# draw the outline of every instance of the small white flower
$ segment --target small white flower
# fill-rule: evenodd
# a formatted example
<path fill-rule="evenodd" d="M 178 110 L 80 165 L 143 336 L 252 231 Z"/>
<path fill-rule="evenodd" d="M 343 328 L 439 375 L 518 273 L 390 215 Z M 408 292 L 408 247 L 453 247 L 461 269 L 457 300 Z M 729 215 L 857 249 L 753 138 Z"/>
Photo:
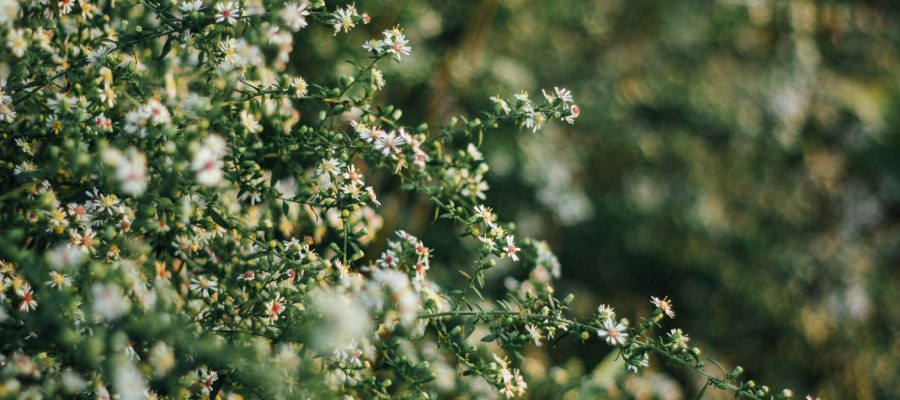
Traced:
<path fill-rule="evenodd" d="M 355 23 L 353 18 L 357 16 L 355 5 L 350 5 L 343 9 L 338 9 L 333 15 L 333 26 L 335 30 L 335 35 L 342 30 L 346 33 L 351 29 L 355 27 Z"/>
<path fill-rule="evenodd" d="M 281 12 L 282 19 L 285 25 L 295 32 L 307 26 L 308 24 L 305 17 L 309 15 L 307 8 L 309 4 L 305 0 L 299 4 L 294 2 L 285 5 Z"/>
<path fill-rule="evenodd" d="M 109 53 L 109 49 L 106 46 L 102 45 L 96 49 L 88 55 L 87 60 L 90 65 L 94 66 L 98 65 L 103 58 Z"/>
<path fill-rule="evenodd" d="M 411 50 L 411 46 L 408 46 L 408 41 L 399 29 L 398 27 L 393 29 L 384 31 L 384 35 L 385 37 L 382 42 L 386 48 L 388 53 L 394 54 L 399 62 L 402 55 L 409 55 Z"/>
<path fill-rule="evenodd" d="M 181 3 L 180 9 L 184 12 L 188 13 L 198 11 L 204 7 L 202 0 L 186 0 Z"/>
<path fill-rule="evenodd" d="M 535 345 L 539 347 L 542 345 L 541 341 L 543 338 L 538 328 L 531 324 L 530 324 L 526 326 L 526 330 L 528 331 L 529 335 L 530 338 L 534 341 Z"/>
<path fill-rule="evenodd" d="M 227 2 L 223 3 L 218 3 L 216 6 L 217 13 L 215 18 L 218 23 L 224 23 L 228 25 L 233 25 L 241 15 L 240 7 L 231 2 Z"/>
<path fill-rule="evenodd" d="M 259 123 L 259 119 L 253 114 L 243 109 L 240 114 L 240 120 L 245 129 L 252 133 L 256 133 L 262 130 L 262 127 Z"/>
<path fill-rule="evenodd" d="M 130 301 L 124 295 L 122 288 L 117 285 L 110 283 L 98 284 L 92 287 L 93 300 L 92 307 L 93 312 L 107 320 L 114 320 L 125 314 L 130 309 Z"/>
<path fill-rule="evenodd" d="M 622 322 L 617 323 L 611 318 L 603 321 L 603 327 L 597 330 L 598 337 L 604 338 L 609 345 L 618 346 L 623 345 L 628 337 L 628 333 L 626 331 L 626 327 Z"/>
<path fill-rule="evenodd" d="M 670 301 L 667 296 L 661 299 L 655 297 L 651 297 L 651 303 L 656 307 L 664 312 L 669 318 L 675 318 L 675 313 L 672 306 L 671 299 Z"/>
<path fill-rule="evenodd" d="M 505 238 L 507 243 L 503 249 L 509 256 L 513 261 L 519 261 L 517 254 L 520 249 L 515 246 L 514 242 L 514 238 L 511 234 Z"/>
<path fill-rule="evenodd" d="M 200 276 L 199 278 L 195 278 L 191 279 L 190 290 L 196 292 L 205 298 L 209 297 L 210 292 L 215 293 L 218 287 L 218 283 L 214 280 L 210 280 L 204 276 Z"/>
<path fill-rule="evenodd" d="M 211 135 L 205 140 L 203 145 L 194 155 L 191 166 L 192 170 L 196 172 L 196 177 L 197 181 L 200 185 L 209 187 L 218 185 L 223 176 L 223 170 L 224 164 L 221 158 L 226 153 L 226 146 L 224 140 L 217 135 Z"/>
<path fill-rule="evenodd" d="M 306 96 L 308 92 L 308 85 L 304 78 L 300 77 L 293 78 L 291 83 L 295 91 L 296 98 L 300 98 Z"/>

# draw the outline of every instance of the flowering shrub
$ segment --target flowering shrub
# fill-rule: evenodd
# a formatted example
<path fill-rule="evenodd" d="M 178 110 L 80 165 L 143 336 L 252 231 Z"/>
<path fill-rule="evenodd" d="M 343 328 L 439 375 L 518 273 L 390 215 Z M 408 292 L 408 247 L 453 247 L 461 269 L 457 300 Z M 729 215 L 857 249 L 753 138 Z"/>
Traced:
<path fill-rule="evenodd" d="M 612 306 L 601 305 L 593 316 L 573 317 L 567 307 L 573 297 L 557 298 L 552 285 L 562 268 L 545 242 L 520 237 L 484 204 L 488 168 L 477 146 L 483 133 L 500 124 L 517 125 L 531 134 L 552 120 L 574 123 L 581 111 L 566 88 L 491 98 L 496 107 L 480 118 L 457 117 L 440 126 L 410 125 L 395 106 L 381 105 L 374 98 L 386 83 L 380 68 L 412 56 L 411 44 L 400 27 L 389 28 L 359 47 L 352 72 L 332 81 L 310 82 L 290 68 L 294 39 L 318 24 L 332 31 L 335 40 L 372 19 L 351 4 L 330 5 L 306 2 L 102 1 L 23 2 L 0 0 L 0 25 L 6 41 L 0 56 L 0 130 L 3 134 L 0 205 L 0 397 L 211 398 L 227 394 L 256 398 L 372 397 L 460 395 L 525 396 L 528 386 L 519 366 L 525 346 L 551 345 L 561 340 L 602 341 L 615 348 L 629 371 L 640 372 L 655 354 L 669 364 L 695 369 L 711 385 L 750 399 L 788 398 L 790 391 L 775 392 L 739 378 L 741 370 L 708 372 L 700 352 L 680 329 L 660 331 L 664 318 L 675 316 L 668 298 L 653 298 L 654 312 L 636 324 L 617 316 Z M 379 175 L 398 181 L 402 190 L 419 193 L 435 206 L 435 218 L 449 220 L 482 251 L 457 281 L 438 283 L 430 277 L 432 249 L 406 231 L 384 232 L 377 188 L 366 179 Z M 484 298 L 485 273 L 502 259 L 529 273 L 502 299 Z M 383 250 L 373 242 L 388 236 Z"/>

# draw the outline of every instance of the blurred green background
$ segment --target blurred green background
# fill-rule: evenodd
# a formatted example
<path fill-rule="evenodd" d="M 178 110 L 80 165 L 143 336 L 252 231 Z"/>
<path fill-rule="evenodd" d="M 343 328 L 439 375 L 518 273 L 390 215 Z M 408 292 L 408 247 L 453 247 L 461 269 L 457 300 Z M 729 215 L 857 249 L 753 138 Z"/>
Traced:
<path fill-rule="evenodd" d="M 356 5 L 373 16 L 372 24 L 353 33 L 362 41 L 399 22 L 411 40 L 413 54 L 401 64 L 384 68 L 388 84 L 382 97 L 403 108 L 406 123 L 442 123 L 455 114 L 473 115 L 493 107 L 487 97 L 561 86 L 571 89 L 583 113 L 574 126 L 554 124 L 537 134 L 505 127 L 485 135 L 483 151 L 491 167 L 489 201 L 503 220 L 516 222 L 519 233 L 548 240 L 564 267 L 557 292 L 578 294 L 575 310 L 585 316 L 601 303 L 613 304 L 623 316 L 648 315 L 650 295 L 672 297 L 679 316 L 670 324 L 685 329 L 693 343 L 727 366 L 743 365 L 747 376 L 777 389 L 790 386 L 798 397 L 888 399 L 900 392 L 900 124 L 900 3 L 884 1 L 813 1 L 517 0 L 443 1 L 359 0 Z M 536 361 L 523 367 L 537 382 L 531 396 L 556 398 L 573 387 L 570 371 L 596 369 L 610 349 L 600 344 L 564 343 L 529 355 Z M 399 217 L 398 226 L 422 235 L 437 249 L 434 274 L 451 277 L 472 253 L 446 250 L 466 245 L 432 233 L 430 208 L 415 199 L 389 199 L 386 222 Z M 657 365 L 641 378 L 618 378 L 619 390 L 606 388 L 608 397 L 693 398 L 701 385 L 692 374 Z M 332 34 L 322 28 L 296 47 L 301 70 L 313 69 L 319 57 L 359 53 L 359 49 L 324 48 L 315 37 Z M 495 287 L 502 288 L 503 277 L 495 276 Z M 321 80 L 335 72 L 323 70 Z"/>

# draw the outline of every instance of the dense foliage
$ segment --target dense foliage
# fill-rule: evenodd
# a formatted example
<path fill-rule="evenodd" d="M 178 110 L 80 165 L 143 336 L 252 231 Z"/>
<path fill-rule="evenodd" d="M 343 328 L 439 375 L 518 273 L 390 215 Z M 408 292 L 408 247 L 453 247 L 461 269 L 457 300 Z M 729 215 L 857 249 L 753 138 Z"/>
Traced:
<path fill-rule="evenodd" d="M 712 291 L 661 283 L 650 269 L 629 284 L 606 259 L 640 268 L 660 258 L 685 267 L 714 265 L 718 272 L 697 268 L 709 282 L 726 284 L 723 313 L 752 305 L 791 314 L 782 324 L 822 335 L 812 324 L 832 324 L 814 302 L 777 306 L 818 274 L 795 265 L 797 243 L 770 239 L 757 216 L 770 211 L 761 199 L 734 220 L 725 195 L 736 176 L 747 198 L 755 185 L 790 170 L 792 149 L 803 149 L 803 167 L 820 171 L 799 194 L 781 186 L 759 195 L 798 203 L 769 221 L 800 229 L 820 195 L 839 192 L 828 158 L 814 164 L 811 153 L 828 156 L 829 141 L 800 147 L 798 135 L 810 108 L 795 108 L 816 87 L 805 69 L 792 80 L 759 78 L 787 86 L 769 127 L 737 111 L 745 104 L 716 101 L 724 87 L 680 80 L 729 75 L 728 58 L 715 52 L 674 65 L 627 61 L 648 46 L 634 43 L 607 67 L 594 66 L 615 29 L 635 29 L 593 19 L 637 12 L 629 6 L 517 7 L 515 2 L 466 3 L 277 1 L 0 1 L 0 134 L 0 225 L 0 397 L 171 398 L 233 396 L 256 398 L 559 396 L 679 396 L 683 390 L 654 362 L 693 371 L 684 393 L 710 393 L 709 386 L 747 398 L 788 398 L 792 393 L 747 381 L 740 367 L 719 365 L 693 346 L 696 337 L 734 320 L 709 306 Z M 783 275 L 762 268 L 755 283 L 710 249 L 724 240 L 734 247 L 784 245 L 740 258 L 753 265 L 782 260 Z M 665 291 L 709 318 L 689 336 L 666 320 L 675 313 Z M 554 281 L 567 274 L 596 286 L 587 296 L 558 295 Z M 756 147 L 766 167 L 746 176 L 747 165 L 718 168 Z M 759 11 L 734 5 L 712 22 L 717 29 Z M 722 127 L 698 138 L 690 135 L 693 109 L 703 128 L 720 117 Z M 773 89 L 753 80 L 734 82 L 734 90 L 765 96 Z M 694 178 L 705 196 L 683 195 L 673 188 Z M 629 126 L 617 135 L 584 135 L 577 130 Z M 552 45 L 520 32 L 538 27 L 551 33 Z M 557 259 L 545 238 L 576 253 Z M 859 296 L 859 290 L 825 288 L 822 295 Z M 534 85 L 546 79 L 579 87 L 574 93 L 548 82 L 544 91 Z M 618 301 L 636 318 L 621 318 L 607 302 Z M 854 275 L 828 274 L 821 276 L 847 284 Z M 709 339 L 723 348 L 755 361 L 753 355 Z M 772 377 L 786 387 L 795 375 L 786 373 Z M 556 63 L 534 51 L 555 48 Z M 849 312 L 865 312 L 868 303 L 850 303 Z M 749 342 L 749 351 L 779 346 Z M 589 356 L 573 354 L 573 346 L 592 349 Z M 810 66 L 800 47 L 797 68 Z M 620 83 L 615 95 L 608 94 L 610 81 Z M 788 150 L 773 157 L 769 145 Z M 732 117 L 747 124 L 732 130 Z"/>

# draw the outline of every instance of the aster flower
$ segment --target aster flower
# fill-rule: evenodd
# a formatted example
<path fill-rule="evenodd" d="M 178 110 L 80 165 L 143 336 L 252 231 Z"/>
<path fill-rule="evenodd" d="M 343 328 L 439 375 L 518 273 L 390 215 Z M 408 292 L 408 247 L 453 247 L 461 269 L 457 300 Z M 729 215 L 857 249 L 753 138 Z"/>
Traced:
<path fill-rule="evenodd" d="M 526 325 L 526 330 L 528 331 L 529 337 L 533 340 L 535 345 L 539 347 L 542 345 L 541 341 L 543 338 L 541 334 L 539 329 L 532 324 Z"/>
<path fill-rule="evenodd" d="M 293 2 L 285 5 L 281 12 L 282 21 L 287 27 L 296 32 L 308 25 L 306 19 L 309 14 L 308 7 L 310 3 L 303 1 L 300 3 Z"/>
<path fill-rule="evenodd" d="M 179 8 L 184 12 L 189 13 L 198 11 L 204 7 L 203 0 L 184 0 Z"/>
<path fill-rule="evenodd" d="M 412 48 L 408 45 L 408 41 L 398 27 L 393 29 L 384 31 L 385 38 L 382 41 L 382 43 L 388 53 L 394 54 L 397 60 L 400 61 L 402 55 L 409 55 Z"/>
<path fill-rule="evenodd" d="M 651 297 L 651 303 L 656 307 L 664 312 L 669 318 L 675 318 L 675 313 L 673 309 L 671 301 L 670 301 L 667 296 L 661 299 L 655 297 Z"/>
<path fill-rule="evenodd" d="M 195 278 L 191 279 L 190 290 L 195 292 L 199 294 L 205 298 L 209 297 L 210 293 L 211 292 L 215 293 L 218 287 L 218 283 L 214 280 L 211 280 L 204 276 L 200 276 L 199 278 Z"/>
<path fill-rule="evenodd" d="M 626 326 L 620 322 L 618 323 L 614 320 L 610 318 L 603 321 L 603 327 L 597 330 L 597 335 L 602 338 L 610 345 L 615 346 L 619 346 L 623 345 L 628 337 L 628 333 L 626 331 Z"/>
<path fill-rule="evenodd" d="M 346 33 L 351 29 L 355 27 L 354 17 L 358 15 L 354 4 L 342 9 L 337 9 L 333 14 L 333 19 L 332 23 L 335 30 L 335 35 L 342 30 Z"/>
<path fill-rule="evenodd" d="M 218 3 L 216 7 L 217 12 L 215 18 L 216 22 L 220 23 L 224 23 L 228 25 L 233 25 L 241 15 L 240 7 L 229 1 L 230 2 Z"/>
<path fill-rule="evenodd" d="M 514 241 L 514 236 L 510 235 L 506 237 L 506 245 L 503 249 L 513 261 L 519 261 L 517 254 L 520 249 L 515 246 Z"/>

